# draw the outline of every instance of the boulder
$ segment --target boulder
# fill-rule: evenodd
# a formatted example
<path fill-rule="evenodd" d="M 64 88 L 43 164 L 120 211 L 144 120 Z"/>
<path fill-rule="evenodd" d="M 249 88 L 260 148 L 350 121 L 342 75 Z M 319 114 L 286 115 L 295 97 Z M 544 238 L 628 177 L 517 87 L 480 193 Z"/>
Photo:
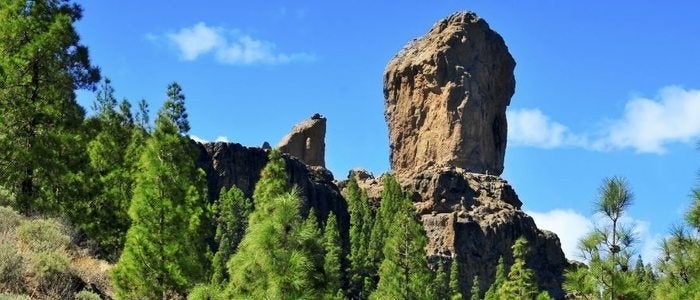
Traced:
<path fill-rule="evenodd" d="M 299 159 L 306 164 L 312 166 L 318 166 L 325 167 L 325 145 L 326 123 L 326 118 L 318 114 L 314 114 L 311 118 L 295 125 L 290 133 L 285 136 L 277 145 L 277 149 L 283 153 L 287 153 Z"/>
<path fill-rule="evenodd" d="M 435 24 L 427 34 L 409 43 L 387 64 L 384 75 L 385 118 L 389 126 L 389 136 L 391 152 L 391 168 L 398 176 L 425 165 L 453 166 L 477 173 L 498 175 L 502 173 L 506 146 L 507 124 L 505 111 L 514 92 L 515 82 L 513 73 L 515 62 L 501 36 L 489 28 L 487 22 L 470 12 L 458 12 Z"/>

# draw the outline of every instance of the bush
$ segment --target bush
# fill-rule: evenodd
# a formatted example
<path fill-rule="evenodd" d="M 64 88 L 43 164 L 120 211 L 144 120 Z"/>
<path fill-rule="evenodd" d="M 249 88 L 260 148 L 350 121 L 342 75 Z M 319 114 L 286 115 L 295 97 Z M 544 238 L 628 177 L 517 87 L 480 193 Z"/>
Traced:
<path fill-rule="evenodd" d="M 0 233 L 6 232 L 5 233 L 14 231 L 21 223 L 24 218 L 18 213 L 11 208 L 6 206 L 0 206 Z"/>
<path fill-rule="evenodd" d="M 19 253 L 16 245 L 8 241 L 2 241 L 0 244 L 0 290 L 20 292 L 23 285 L 23 272 L 24 268 L 22 256 Z M 0 299 L 2 299 L 1 295 Z"/>
<path fill-rule="evenodd" d="M 25 295 L 8 294 L 4 293 L 0 293 L 0 300 L 31 300 L 31 298 Z"/>
<path fill-rule="evenodd" d="M 4 188 L 5 187 L 0 187 L 0 206 L 13 206 L 15 203 L 15 198 L 13 194 L 9 190 Z"/>
<path fill-rule="evenodd" d="M 218 288 L 217 286 L 211 285 L 203 285 L 201 284 L 194 287 L 190 292 L 187 298 L 189 300 L 223 300 L 228 298 L 224 297 L 222 289 Z"/>
<path fill-rule="evenodd" d="M 71 239 L 66 233 L 64 226 L 55 220 L 51 219 L 46 220 L 42 219 L 37 219 L 21 224 L 17 230 L 17 235 L 20 243 L 26 246 L 30 250 L 34 252 L 49 252 L 59 250 L 63 250 L 67 248 Z"/>
<path fill-rule="evenodd" d="M 101 300 L 100 296 L 97 294 L 93 292 L 85 290 L 83 290 L 75 294 L 74 299 L 77 300 Z"/>

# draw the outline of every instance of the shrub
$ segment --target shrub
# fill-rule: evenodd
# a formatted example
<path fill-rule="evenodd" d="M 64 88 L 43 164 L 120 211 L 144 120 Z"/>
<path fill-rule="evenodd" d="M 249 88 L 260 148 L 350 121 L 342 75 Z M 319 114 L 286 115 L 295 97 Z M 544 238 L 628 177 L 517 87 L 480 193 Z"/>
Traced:
<path fill-rule="evenodd" d="M 205 285 L 201 284 L 194 287 L 190 292 L 187 298 L 189 300 L 221 300 L 228 299 L 224 295 L 222 289 L 214 285 Z"/>
<path fill-rule="evenodd" d="M 64 226 L 57 221 L 52 219 L 45 220 L 43 219 L 37 219 L 21 224 L 17 230 L 17 235 L 20 243 L 25 246 L 30 250 L 34 252 L 48 252 L 58 250 L 63 250 L 67 248 L 71 239 L 66 233 Z"/>
<path fill-rule="evenodd" d="M 12 232 L 21 224 L 23 217 L 18 213 L 11 208 L 6 206 L 0 206 L 0 233 L 5 232 Z"/>
<path fill-rule="evenodd" d="M 74 299 L 77 300 L 101 300 L 100 296 L 97 294 L 93 292 L 85 290 L 83 290 L 75 294 Z"/>
<path fill-rule="evenodd" d="M 2 241 L 0 244 L 0 290 L 9 291 L 21 291 L 21 287 L 23 286 L 23 271 L 24 269 L 22 257 L 19 253 L 16 245 L 8 241 Z M 0 299 L 3 299 L 1 295 Z"/>
<path fill-rule="evenodd" d="M 9 294 L 4 293 L 0 293 L 0 300 L 31 300 L 31 298 L 25 295 Z"/>
<path fill-rule="evenodd" d="M 3 187 L 0 187 L 0 206 L 11 206 L 16 203 L 15 202 L 15 198 L 13 194 L 7 189 Z"/>

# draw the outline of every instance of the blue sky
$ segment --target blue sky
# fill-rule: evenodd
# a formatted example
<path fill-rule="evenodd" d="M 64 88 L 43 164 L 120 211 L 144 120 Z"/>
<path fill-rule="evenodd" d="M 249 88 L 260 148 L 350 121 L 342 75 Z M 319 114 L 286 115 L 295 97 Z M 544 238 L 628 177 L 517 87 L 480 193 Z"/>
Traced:
<path fill-rule="evenodd" d="M 350 168 L 363 167 L 379 175 L 389 169 L 388 134 L 383 115 L 382 73 L 387 62 L 410 40 L 426 33 L 433 23 L 457 10 L 473 10 L 502 35 L 516 61 L 516 91 L 509 109 L 509 141 L 503 177 L 514 185 L 527 211 L 534 216 L 538 225 L 560 233 L 565 250 L 571 259 L 575 241 L 595 219 L 590 211 L 603 177 L 620 176 L 627 178 L 637 198 L 627 217 L 640 234 L 640 252 L 651 258 L 657 241 L 664 236 L 671 225 L 678 222 L 689 201 L 689 190 L 697 181 L 700 128 L 700 25 L 697 20 L 698 5 L 693 1 L 658 2 L 654 1 L 477 1 L 181 1 L 83 1 L 84 17 L 76 26 L 94 61 L 113 82 L 118 95 L 134 102 L 144 97 L 155 112 L 163 102 L 167 84 L 177 80 L 185 91 L 193 136 L 206 140 L 226 140 L 256 147 L 267 141 L 275 145 L 296 123 L 318 112 L 328 117 L 326 162 L 337 178 L 344 178 Z M 80 91 L 79 102 L 88 108 L 94 95 Z"/>

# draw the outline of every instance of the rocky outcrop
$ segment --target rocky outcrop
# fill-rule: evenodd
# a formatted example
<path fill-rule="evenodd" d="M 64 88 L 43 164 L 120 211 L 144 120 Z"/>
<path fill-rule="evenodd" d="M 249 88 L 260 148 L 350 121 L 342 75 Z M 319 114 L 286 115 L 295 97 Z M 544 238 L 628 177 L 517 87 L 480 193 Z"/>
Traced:
<path fill-rule="evenodd" d="M 537 228 L 532 218 L 521 210 L 522 203 L 513 188 L 499 176 L 503 170 L 507 131 L 506 110 L 514 91 L 515 82 L 513 74 L 515 63 L 500 35 L 490 29 L 486 22 L 471 12 L 459 12 L 437 23 L 426 35 L 410 43 L 389 62 L 384 74 L 385 117 L 389 127 L 392 171 L 406 192 L 410 193 L 416 210 L 419 214 L 428 237 L 427 253 L 431 262 L 442 261 L 460 264 L 460 289 L 464 295 L 469 295 L 474 275 L 479 277 L 481 290 L 485 291 L 492 284 L 499 258 L 503 257 L 506 266 L 513 263 L 511 246 L 521 235 L 529 241 L 530 251 L 526 259 L 527 265 L 534 270 L 538 284 L 556 298 L 564 298 L 562 287 L 563 271 L 568 264 L 556 235 Z M 381 179 L 357 176 L 359 186 L 367 189 L 372 202 L 376 203 L 381 192 Z"/>
<path fill-rule="evenodd" d="M 437 23 L 426 35 L 411 42 L 390 61 L 384 72 L 385 119 L 389 125 L 392 170 L 399 175 L 425 165 L 442 165 L 459 167 L 472 172 L 497 175 L 502 173 L 506 146 L 507 124 L 505 111 L 514 92 L 515 82 L 513 74 L 515 63 L 500 35 L 489 28 L 487 22 L 470 12 L 456 13 Z"/>
<path fill-rule="evenodd" d="M 252 197 L 255 185 L 260 178 L 260 173 L 268 161 L 268 152 L 260 148 L 245 147 L 239 144 L 218 142 L 204 144 L 196 143 L 200 154 L 196 165 L 205 171 L 210 202 L 216 200 L 222 187 L 229 188 L 234 185 L 241 189 L 247 197 Z M 336 215 L 342 240 L 347 243 L 349 220 L 347 204 L 334 183 L 333 175 L 327 170 L 321 167 L 308 166 L 295 157 L 284 154 L 288 176 L 290 184 L 297 186 L 301 197 L 302 214 L 306 215 L 310 208 L 314 209 L 321 220 L 325 220 L 331 211 Z"/>
<path fill-rule="evenodd" d="M 540 288 L 547 290 L 554 297 L 558 299 L 565 297 L 561 287 L 563 272 L 568 263 L 561 249 L 560 241 L 555 234 L 537 228 L 532 218 L 521 210 L 522 203 L 513 188 L 504 180 L 497 176 L 472 173 L 460 168 L 450 167 L 433 168 L 418 171 L 412 176 L 401 179 L 402 188 L 411 195 L 416 210 L 419 214 L 428 238 L 426 251 L 431 262 L 441 261 L 450 263 L 457 262 L 460 266 L 460 287 L 463 295 L 469 295 L 474 275 L 479 277 L 481 290 L 485 291 L 492 284 L 499 258 L 503 256 L 506 266 L 513 263 L 511 247 L 516 239 L 522 235 L 529 241 L 530 251 L 526 259 L 528 267 L 534 270 Z M 359 186 L 367 190 L 371 203 L 375 204 L 381 201 L 381 178 L 366 177 L 363 173 L 353 172 Z"/>
<path fill-rule="evenodd" d="M 294 126 L 291 132 L 284 137 L 278 144 L 277 147 L 281 152 L 289 154 L 296 157 L 308 165 L 325 167 L 325 145 L 326 123 L 326 118 L 318 114 L 314 114 L 309 120 L 306 120 Z"/>

